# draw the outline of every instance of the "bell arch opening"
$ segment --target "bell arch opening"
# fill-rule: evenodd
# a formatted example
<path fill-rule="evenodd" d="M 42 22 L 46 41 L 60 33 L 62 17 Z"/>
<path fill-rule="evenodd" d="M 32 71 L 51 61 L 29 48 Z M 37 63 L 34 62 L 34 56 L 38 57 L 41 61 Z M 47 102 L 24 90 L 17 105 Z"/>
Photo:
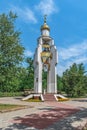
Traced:
<path fill-rule="evenodd" d="M 43 94 L 47 93 L 47 71 L 44 71 L 43 69 L 42 74 L 42 92 Z"/>

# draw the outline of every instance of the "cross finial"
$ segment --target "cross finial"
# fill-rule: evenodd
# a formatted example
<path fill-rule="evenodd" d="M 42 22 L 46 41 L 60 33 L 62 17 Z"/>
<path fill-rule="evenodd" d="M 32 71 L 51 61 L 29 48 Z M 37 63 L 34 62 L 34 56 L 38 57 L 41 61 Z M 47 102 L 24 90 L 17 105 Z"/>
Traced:
<path fill-rule="evenodd" d="M 46 23 L 46 19 L 47 15 L 45 13 L 44 18 L 44 23 Z"/>

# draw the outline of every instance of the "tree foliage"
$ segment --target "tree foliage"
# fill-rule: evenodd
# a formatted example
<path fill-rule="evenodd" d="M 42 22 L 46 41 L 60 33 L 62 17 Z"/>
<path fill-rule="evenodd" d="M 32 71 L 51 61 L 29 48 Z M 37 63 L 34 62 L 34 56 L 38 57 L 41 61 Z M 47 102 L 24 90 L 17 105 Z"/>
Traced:
<path fill-rule="evenodd" d="M 43 91 L 45 89 L 46 91 L 47 87 L 47 72 L 43 71 L 42 74 L 42 83 Z"/>
<path fill-rule="evenodd" d="M 21 85 L 21 90 L 28 89 L 32 90 L 34 87 L 34 73 L 33 60 L 32 58 L 27 57 L 26 59 L 27 67 L 22 69 L 23 73 L 22 71 L 21 76 L 20 78 L 21 80 L 21 84 L 20 87 Z"/>
<path fill-rule="evenodd" d="M 23 60 L 23 54 L 24 48 L 20 43 L 20 32 L 19 32 L 15 30 L 15 26 L 14 23 L 17 17 L 16 15 L 11 12 L 8 15 L 4 14 L 0 15 L 0 90 L 5 91 L 10 91 L 15 88 L 12 87 L 19 84 L 17 78 L 18 80 L 19 71 L 18 67 L 19 65 Z"/>
<path fill-rule="evenodd" d="M 69 96 L 73 96 L 71 97 L 75 96 L 75 97 L 83 95 L 87 92 L 87 76 L 85 74 L 85 69 L 82 63 L 77 65 L 75 62 L 70 68 L 71 69 L 67 69 L 63 74 L 62 80 L 63 82 L 63 87 L 65 91 L 68 95 Z"/>

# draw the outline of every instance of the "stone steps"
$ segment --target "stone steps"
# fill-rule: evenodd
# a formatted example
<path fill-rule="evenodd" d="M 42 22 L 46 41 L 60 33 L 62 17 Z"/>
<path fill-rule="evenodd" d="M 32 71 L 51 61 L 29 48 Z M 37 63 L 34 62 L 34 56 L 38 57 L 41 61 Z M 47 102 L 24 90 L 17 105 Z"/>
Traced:
<path fill-rule="evenodd" d="M 54 98 L 54 94 L 45 94 L 44 96 L 43 94 L 44 101 L 56 101 L 55 96 Z"/>

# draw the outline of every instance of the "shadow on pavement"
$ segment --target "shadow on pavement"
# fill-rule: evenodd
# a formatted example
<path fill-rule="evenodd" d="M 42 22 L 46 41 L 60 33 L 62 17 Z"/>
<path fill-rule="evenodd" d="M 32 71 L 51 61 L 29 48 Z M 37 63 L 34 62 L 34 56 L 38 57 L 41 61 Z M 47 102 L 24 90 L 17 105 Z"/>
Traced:
<path fill-rule="evenodd" d="M 24 98 L 22 97 L 14 97 L 14 99 L 18 100 L 22 100 Z"/>
<path fill-rule="evenodd" d="M 73 100 L 71 101 L 82 102 L 87 102 L 87 100 Z"/>
<path fill-rule="evenodd" d="M 76 122 L 79 122 L 80 121 L 81 122 L 83 118 L 86 118 L 87 119 L 87 108 L 84 108 L 76 113 L 71 115 L 71 116 L 66 117 L 58 122 L 55 122 L 53 125 L 49 126 L 47 129 L 44 130 L 49 130 L 50 129 L 51 130 L 52 129 L 52 130 L 84 130 L 83 127 L 80 125 L 80 123 L 78 123 L 77 127 L 74 127 L 72 125 L 72 123 L 76 121 Z M 87 122 L 86 123 L 87 123 Z M 78 126 L 79 125 L 79 126 Z M 50 128 L 51 128 L 51 129 Z"/>
<path fill-rule="evenodd" d="M 65 118 L 72 115 L 73 114 L 79 111 L 78 109 L 60 108 L 54 108 L 54 109 L 41 112 L 37 114 L 26 115 L 26 116 L 22 118 L 23 117 L 19 117 L 13 118 L 12 122 L 13 124 L 9 126 L 7 126 L 9 127 L 3 130 L 11 130 L 15 129 L 28 130 L 30 129 L 31 130 L 35 128 L 40 130 L 44 129 L 44 130 L 48 129 L 46 130 L 51 130 L 52 127 L 52 130 L 64 130 L 62 129 L 66 127 L 67 129 L 65 130 L 74 130 L 72 126 L 71 127 L 71 122 L 77 120 L 81 120 L 82 116 L 81 118 L 77 116 L 77 117 L 72 118 L 72 120 L 69 120 L 67 121 L 63 119 Z M 60 127 L 61 125 L 61 129 Z M 87 110 L 86 111 L 87 113 Z M 63 120 L 65 121 L 62 121 Z M 59 123 L 60 122 L 62 123 Z"/>
<path fill-rule="evenodd" d="M 8 128 L 6 128 L 4 130 L 15 130 L 16 129 L 16 130 L 35 130 L 31 128 L 29 129 L 29 127 L 19 124 L 14 123 L 13 125 L 8 126 Z M 0 130 L 3 130 L 3 129 L 0 129 Z M 36 129 L 35 129 L 36 130 Z"/>

